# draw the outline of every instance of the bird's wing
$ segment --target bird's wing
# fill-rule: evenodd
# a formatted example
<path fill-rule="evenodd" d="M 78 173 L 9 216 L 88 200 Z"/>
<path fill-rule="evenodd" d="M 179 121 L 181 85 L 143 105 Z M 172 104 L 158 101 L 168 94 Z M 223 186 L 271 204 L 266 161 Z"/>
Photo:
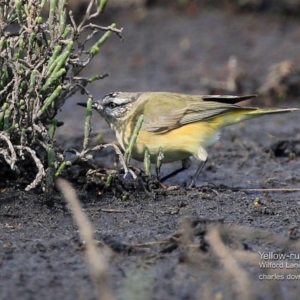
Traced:
<path fill-rule="evenodd" d="M 184 125 L 191 123 L 213 119 L 213 118 L 233 111 L 242 110 L 247 110 L 253 108 L 247 108 L 232 104 L 230 103 L 236 103 L 248 99 L 253 98 L 253 96 L 202 96 L 203 101 L 191 101 L 177 108 L 169 104 L 168 106 L 161 106 L 157 103 L 157 107 L 161 107 L 156 110 L 156 114 L 153 114 L 153 105 L 150 113 L 144 114 L 148 117 L 144 118 L 143 129 L 151 132 L 162 133 L 172 130 Z"/>
<path fill-rule="evenodd" d="M 185 110 L 186 109 L 171 109 L 173 110 L 168 113 L 160 113 L 150 116 L 148 113 L 144 121 L 142 128 L 147 131 L 153 132 L 160 133 L 166 132 L 179 127 L 181 118 L 184 116 Z"/>

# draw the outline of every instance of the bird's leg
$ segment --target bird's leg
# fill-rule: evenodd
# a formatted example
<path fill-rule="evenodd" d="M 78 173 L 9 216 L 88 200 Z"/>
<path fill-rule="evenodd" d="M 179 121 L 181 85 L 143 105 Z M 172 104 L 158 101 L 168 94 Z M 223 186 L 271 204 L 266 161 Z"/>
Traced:
<path fill-rule="evenodd" d="M 144 119 L 144 115 L 140 115 L 134 129 L 134 131 L 130 139 L 128 147 L 125 150 L 124 157 L 126 165 L 128 166 L 130 161 L 132 152 L 137 139 L 139 133 L 143 123 Z"/>
<path fill-rule="evenodd" d="M 149 177 L 151 176 L 151 166 L 150 155 L 148 147 L 145 147 L 144 158 L 144 167 L 146 175 Z"/>
<path fill-rule="evenodd" d="M 191 166 L 191 162 L 189 158 L 182 160 L 182 167 L 176 170 L 165 176 L 161 179 L 161 182 L 163 182 L 168 179 L 187 169 Z"/>
<path fill-rule="evenodd" d="M 202 164 L 201 161 L 197 169 L 197 170 L 194 175 L 188 187 L 189 188 L 194 187 L 197 180 L 199 176 L 202 171 L 208 160 L 208 158 L 206 158 L 203 162 Z"/>
<path fill-rule="evenodd" d="M 162 161 L 164 157 L 163 150 L 163 148 L 161 147 L 159 147 L 158 156 L 157 155 L 156 167 L 155 165 L 156 170 L 157 180 L 160 181 L 161 181 L 161 172 L 160 174 L 161 169 Z"/>

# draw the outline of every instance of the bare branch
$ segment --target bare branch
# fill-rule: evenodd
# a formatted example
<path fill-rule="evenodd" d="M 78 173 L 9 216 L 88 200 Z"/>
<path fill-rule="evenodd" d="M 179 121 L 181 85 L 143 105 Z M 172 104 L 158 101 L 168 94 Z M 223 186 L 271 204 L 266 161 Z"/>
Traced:
<path fill-rule="evenodd" d="M 10 155 L 8 155 L 8 151 L 1 149 L 0 155 L 1 153 L 8 164 L 9 164 L 12 170 L 14 170 L 14 168 L 17 158 L 16 154 L 14 150 L 14 148 L 11 142 L 7 133 L 5 132 L 0 132 L 0 140 L 5 141 L 8 146 L 10 153 Z"/>
<path fill-rule="evenodd" d="M 25 150 L 30 154 L 36 165 L 38 169 L 38 172 L 33 182 L 26 187 L 25 190 L 28 191 L 33 188 L 37 186 L 45 176 L 45 171 L 42 163 L 38 158 L 36 155 L 35 151 L 30 148 L 26 146 L 14 146 L 15 149 L 20 150 Z"/>

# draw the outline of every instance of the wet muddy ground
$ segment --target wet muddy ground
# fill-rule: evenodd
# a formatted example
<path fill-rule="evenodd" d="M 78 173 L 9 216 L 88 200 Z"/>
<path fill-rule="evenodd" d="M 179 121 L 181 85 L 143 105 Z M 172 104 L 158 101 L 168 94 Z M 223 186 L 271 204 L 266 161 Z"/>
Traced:
<path fill-rule="evenodd" d="M 131 192 L 125 201 L 115 188 L 100 195 L 98 190 L 76 186 L 76 190 L 95 229 L 95 237 L 100 244 L 108 245 L 111 251 L 107 258 L 111 280 L 110 284 L 117 298 L 122 299 L 298 299 L 300 290 L 300 264 L 291 269 L 286 263 L 300 263 L 299 227 L 300 206 L 299 112 L 261 118 L 225 129 L 218 144 L 209 150 L 209 160 L 199 179 L 196 188 L 167 191 L 159 189 L 146 194 L 141 191 Z M 156 8 L 148 11 L 118 14 L 113 20 L 124 29 L 125 42 L 121 43 L 115 36 L 103 47 L 102 54 L 86 73 L 91 74 L 109 72 L 111 76 L 92 87 L 91 92 L 100 97 L 105 93 L 117 90 L 128 91 L 163 90 L 201 94 L 207 92 L 201 83 L 203 78 L 226 79 L 226 65 L 230 55 L 236 55 L 242 71 L 262 82 L 271 65 L 287 59 L 299 62 L 300 20 L 271 15 L 253 14 L 238 14 L 207 10 L 194 17 L 174 11 Z M 14 189 L 3 189 L 0 195 L 0 299 L 97 299 L 97 294 L 84 261 L 84 246 L 78 237 L 78 230 L 64 201 L 58 192 L 53 193 L 54 205 L 46 206 L 44 194 L 28 193 Z M 85 111 L 73 104 L 83 99 L 78 95 L 67 103 L 59 116 L 66 124 L 58 131 L 57 142 L 80 150 Z M 105 141 L 114 140 L 114 136 L 100 117 L 94 115 L 94 131 L 103 133 Z M 193 165 L 191 169 L 167 182 L 171 185 L 190 179 L 197 166 Z M 278 261 L 270 256 L 261 261 L 258 251 L 275 254 L 296 254 Z M 261 266 L 260 262 L 283 262 L 285 267 Z M 296 101 L 276 104 L 281 106 L 300 107 Z M 164 166 L 164 173 L 176 166 Z"/>

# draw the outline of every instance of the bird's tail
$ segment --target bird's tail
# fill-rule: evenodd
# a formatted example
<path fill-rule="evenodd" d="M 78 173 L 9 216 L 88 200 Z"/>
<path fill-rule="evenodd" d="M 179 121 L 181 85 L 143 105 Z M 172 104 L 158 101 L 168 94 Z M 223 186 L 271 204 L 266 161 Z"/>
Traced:
<path fill-rule="evenodd" d="M 251 119 L 270 114 L 274 114 L 285 113 L 296 111 L 299 109 L 297 108 L 261 108 L 241 107 L 241 108 L 224 114 L 219 116 L 214 120 L 220 128 L 238 123 L 246 120 Z"/>

